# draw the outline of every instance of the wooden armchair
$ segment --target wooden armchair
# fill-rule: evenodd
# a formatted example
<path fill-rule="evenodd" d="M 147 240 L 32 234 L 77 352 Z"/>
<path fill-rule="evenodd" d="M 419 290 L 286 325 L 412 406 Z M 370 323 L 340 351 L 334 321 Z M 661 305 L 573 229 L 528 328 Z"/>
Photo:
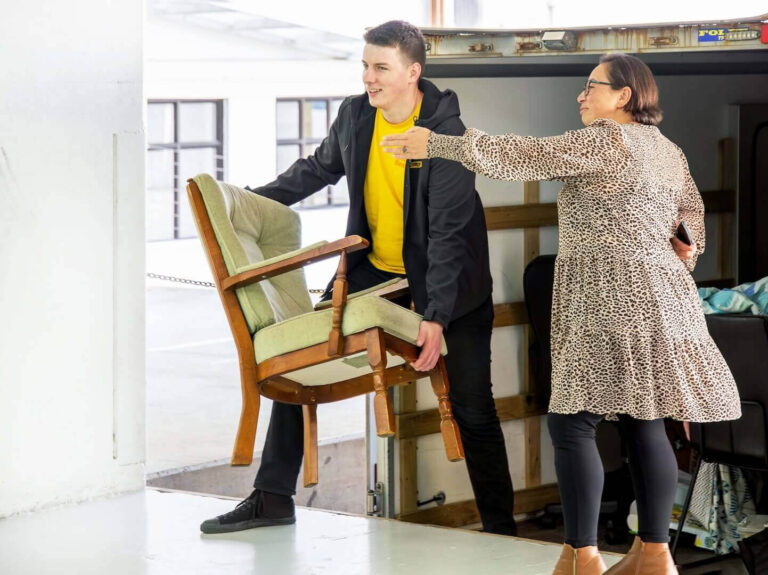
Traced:
<path fill-rule="evenodd" d="M 378 436 L 394 435 L 394 416 L 388 388 L 429 376 L 439 403 L 442 434 L 448 460 L 455 461 L 464 457 L 457 425 L 453 419 L 448 394 L 449 385 L 442 356 L 434 370 L 427 374 L 414 371 L 408 363 L 418 357 L 416 342 L 421 316 L 372 292 L 347 296 L 347 253 L 366 248 L 369 242 L 357 235 L 300 248 L 300 222 L 298 214 L 284 205 L 202 174 L 188 181 L 187 191 L 199 232 L 238 351 L 243 403 L 231 465 L 249 465 L 252 461 L 261 394 L 273 400 L 304 406 L 304 486 L 318 483 L 316 405 L 339 400 L 374 391 L 374 410 Z M 301 267 L 333 256 L 340 256 L 331 303 L 312 308 Z M 397 296 L 402 286 L 387 282 L 379 291 Z M 442 354 L 447 352 L 443 341 Z"/>

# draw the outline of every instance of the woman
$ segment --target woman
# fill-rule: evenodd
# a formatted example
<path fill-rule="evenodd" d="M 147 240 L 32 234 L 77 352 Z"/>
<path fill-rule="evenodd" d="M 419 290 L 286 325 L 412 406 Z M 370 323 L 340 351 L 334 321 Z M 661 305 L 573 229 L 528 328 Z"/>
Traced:
<path fill-rule="evenodd" d="M 734 380 L 708 333 L 690 270 L 704 247 L 704 207 L 681 150 L 662 135 L 656 126 L 661 120 L 656 83 L 646 64 L 631 55 L 613 54 L 602 57 L 577 99 L 584 128 L 546 139 L 513 135 L 491 136 L 470 128 L 462 137 L 434 134 L 420 127 L 381 142 L 397 158 L 443 158 L 459 161 L 471 170 L 493 178 L 508 180 L 560 179 L 565 183 L 557 199 L 560 231 L 552 314 L 552 391 L 548 419 L 565 518 L 566 543 L 554 573 L 598 574 L 606 570 L 595 544 L 604 470 L 594 441 L 596 425 L 605 417 L 619 420 L 627 447 L 639 514 L 639 533 L 628 555 L 607 573 L 677 574 L 668 547 L 668 528 L 676 488 L 677 464 L 665 432 L 663 418 L 702 422 L 740 418 L 740 404 Z M 695 241 L 689 248 L 674 237 L 679 220 L 687 222 Z"/>

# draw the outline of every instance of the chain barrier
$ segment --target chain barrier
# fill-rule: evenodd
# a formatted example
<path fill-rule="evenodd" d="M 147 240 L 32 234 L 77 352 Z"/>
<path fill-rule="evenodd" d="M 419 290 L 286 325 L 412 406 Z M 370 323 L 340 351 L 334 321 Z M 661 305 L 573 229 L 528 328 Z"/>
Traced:
<path fill-rule="evenodd" d="M 192 285 L 215 288 L 215 284 L 211 282 L 190 279 L 151 273 L 148 272 L 146 275 L 149 278 Z"/>
<path fill-rule="evenodd" d="M 190 279 L 164 275 L 149 272 L 145 275 L 149 278 L 192 285 L 206 287 L 214 288 L 216 287 L 215 283 L 211 282 Z M 321 294 L 325 293 L 325 289 L 308 289 L 309 293 L 314 294 Z"/>

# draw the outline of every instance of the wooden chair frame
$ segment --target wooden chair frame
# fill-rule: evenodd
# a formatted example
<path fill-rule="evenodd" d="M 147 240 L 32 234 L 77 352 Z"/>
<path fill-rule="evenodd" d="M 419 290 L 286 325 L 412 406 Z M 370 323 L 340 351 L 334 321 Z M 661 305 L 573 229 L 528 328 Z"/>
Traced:
<path fill-rule="evenodd" d="M 261 266 L 230 277 L 199 188 L 193 179 L 188 179 L 187 191 L 194 217 L 235 342 L 238 353 L 242 394 L 242 409 L 231 461 L 232 466 L 250 465 L 252 461 L 261 395 L 276 401 L 303 406 L 304 428 L 304 485 L 308 487 L 318 483 L 316 404 L 338 401 L 374 391 L 374 413 L 379 437 L 395 435 L 395 423 L 391 397 L 387 391 L 389 387 L 406 384 L 428 375 L 438 400 L 443 439 L 449 460 L 456 461 L 465 458 L 458 428 L 453 418 L 448 396 L 449 384 L 442 356 L 432 371 L 425 373 L 415 371 L 409 364 L 418 357 L 419 351 L 416 346 L 389 334 L 377 327 L 344 337 L 341 330 L 344 308 L 347 298 L 347 254 L 367 247 L 368 241 L 359 236 L 350 236 L 278 262 Z M 236 295 L 236 289 L 291 271 L 311 263 L 340 255 L 332 297 L 332 324 L 327 341 L 256 363 L 253 340 Z M 283 375 L 294 371 L 365 351 L 372 373 L 327 385 L 305 386 Z M 407 363 L 387 368 L 387 352 L 402 357 Z M 401 295 L 403 291 L 388 289 L 387 297 Z"/>

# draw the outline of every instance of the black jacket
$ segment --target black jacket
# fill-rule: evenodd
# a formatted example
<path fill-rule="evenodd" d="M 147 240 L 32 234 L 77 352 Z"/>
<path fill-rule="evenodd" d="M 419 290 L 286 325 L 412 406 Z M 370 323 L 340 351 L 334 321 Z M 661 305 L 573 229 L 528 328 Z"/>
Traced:
<path fill-rule="evenodd" d="M 458 163 L 441 159 L 433 159 L 420 162 L 409 161 L 406 167 L 404 187 L 404 225 L 403 260 L 415 308 L 427 320 L 436 321 L 446 327 L 450 321 L 475 309 L 485 302 L 492 291 L 485 220 L 482 204 L 474 187 L 475 175 Z M 273 182 L 252 191 L 287 205 L 294 204 L 326 186 L 335 184 L 342 176 L 347 175 L 350 202 L 346 235 L 359 235 L 371 241 L 364 203 L 364 184 L 376 110 L 369 104 L 367 94 L 344 99 L 327 137 L 311 157 L 298 160 Z M 442 134 L 459 135 L 464 133 L 465 127 L 461 121 L 457 95 L 451 89 L 441 92 L 429 81 L 421 79 L 418 87 L 424 94 L 417 124 Z M 350 254 L 347 268 L 352 270 L 367 254 L 371 248 Z"/>

